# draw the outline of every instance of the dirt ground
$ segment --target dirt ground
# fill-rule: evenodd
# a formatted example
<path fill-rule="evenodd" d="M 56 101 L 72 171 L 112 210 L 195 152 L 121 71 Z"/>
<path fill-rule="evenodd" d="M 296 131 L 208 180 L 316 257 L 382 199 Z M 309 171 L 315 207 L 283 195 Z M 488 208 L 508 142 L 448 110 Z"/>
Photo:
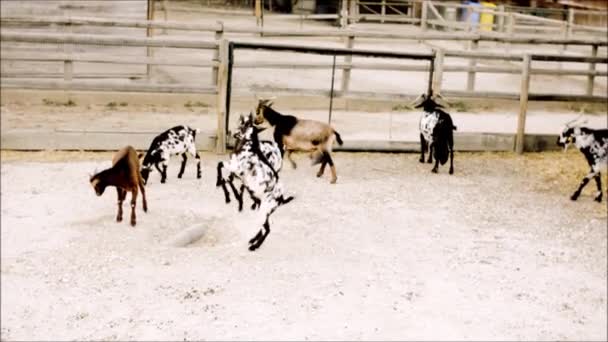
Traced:
<path fill-rule="evenodd" d="M 115 222 L 116 194 L 111 188 L 99 199 L 88 183 L 88 172 L 110 165 L 110 153 L 64 152 L 1 152 L 2 340 L 360 340 L 442 340 L 607 340 L 607 204 L 592 201 L 593 183 L 575 203 L 568 198 L 587 168 L 579 152 L 530 154 L 519 157 L 509 153 L 457 153 L 455 160 L 455 175 L 449 176 L 445 165 L 437 175 L 430 173 L 430 165 L 418 163 L 416 154 L 335 153 L 339 184 L 329 185 L 327 176 L 318 180 L 304 155 L 295 156 L 300 166 L 294 170 L 287 164 L 281 172 L 282 182 L 295 200 L 273 213 L 269 238 L 257 252 L 248 252 L 247 241 L 259 227 L 254 226 L 256 211 L 238 212 L 235 203 L 225 205 L 221 190 L 214 187 L 216 161 L 226 156 L 203 153 L 203 178 L 197 181 L 193 165 L 189 163 L 183 180 L 176 179 L 179 162 L 171 162 L 168 183 L 162 185 L 156 172 L 147 186 L 149 213 L 143 213 L 139 202 L 137 227 Z M 173 242 L 183 234 L 203 228 L 203 238 L 184 247 L 174 247 Z"/>

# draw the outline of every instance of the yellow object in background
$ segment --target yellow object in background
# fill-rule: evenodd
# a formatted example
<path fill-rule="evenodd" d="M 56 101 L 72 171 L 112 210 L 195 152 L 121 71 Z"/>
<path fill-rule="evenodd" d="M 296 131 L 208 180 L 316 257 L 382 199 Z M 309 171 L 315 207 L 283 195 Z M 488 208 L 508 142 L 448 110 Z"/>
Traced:
<path fill-rule="evenodd" d="M 481 13 L 480 18 L 480 30 L 489 31 L 493 31 L 494 14 L 488 13 Z M 481 1 L 481 5 L 482 5 L 484 9 L 495 10 L 497 6 L 494 3 Z"/>

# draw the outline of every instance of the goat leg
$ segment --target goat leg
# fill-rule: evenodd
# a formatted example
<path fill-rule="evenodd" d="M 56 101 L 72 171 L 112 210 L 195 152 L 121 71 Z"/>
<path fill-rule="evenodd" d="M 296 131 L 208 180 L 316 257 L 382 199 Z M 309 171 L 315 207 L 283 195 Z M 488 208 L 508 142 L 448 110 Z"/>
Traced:
<path fill-rule="evenodd" d="M 439 162 L 437 158 L 435 158 L 435 164 L 432 170 L 431 171 L 431 172 L 436 173 L 438 173 L 438 168 Z"/>
<path fill-rule="evenodd" d="M 270 231 L 269 223 L 267 218 L 264 223 L 263 226 L 263 232 L 264 230 L 263 234 L 261 229 L 258 234 L 257 236 L 256 234 L 256 239 L 255 241 L 249 248 L 250 251 L 254 251 L 262 245 L 268 235 Z"/>
<path fill-rule="evenodd" d="M 116 220 L 117 222 L 121 222 L 123 217 L 123 212 L 122 205 L 124 200 L 126 196 L 126 190 L 125 190 L 118 187 L 115 189 L 117 189 L 118 205 L 118 210 Z"/>
<path fill-rule="evenodd" d="M 595 176 L 595 172 L 592 171 L 592 172 L 585 176 L 581 182 L 577 190 L 571 195 L 570 199 L 574 201 L 576 201 L 578 197 L 579 197 L 582 190 L 585 187 L 589 181 L 589 180 Z"/>
<path fill-rule="evenodd" d="M 597 187 L 597 193 L 594 199 L 596 201 L 599 203 L 601 203 L 603 194 L 601 186 L 601 174 L 598 172 L 595 177 L 595 179 Z"/>
<path fill-rule="evenodd" d="M 428 144 L 428 158 L 427 163 L 432 163 L 433 157 L 433 151 L 434 143 L 432 142 Z"/>
<path fill-rule="evenodd" d="M 147 212 L 147 201 L 145 191 L 145 185 L 143 184 L 143 180 L 140 179 L 139 184 L 139 188 L 142 193 L 142 199 L 143 211 L 146 212 Z"/>
<path fill-rule="evenodd" d="M 450 147 L 450 174 L 453 175 L 454 173 L 454 147 Z"/>
<path fill-rule="evenodd" d="M 165 183 L 166 182 L 167 174 L 167 165 L 165 164 L 162 165 L 162 170 L 161 175 L 162 173 L 161 179 L 161 183 Z"/>
<path fill-rule="evenodd" d="M 228 180 L 228 183 L 233 192 L 235 198 L 237 199 L 238 203 L 238 210 L 241 211 L 242 211 L 243 204 L 242 191 L 239 194 L 239 192 L 234 185 L 233 181 L 234 179 L 235 178 L 231 175 Z"/>
<path fill-rule="evenodd" d="M 136 207 L 136 203 L 138 191 L 137 187 L 136 187 L 131 190 L 132 197 L 131 195 L 131 220 L 130 224 L 134 227 L 136 224 L 136 215 L 135 211 Z"/>
<path fill-rule="evenodd" d="M 201 177 L 201 159 L 198 153 L 196 151 L 195 158 L 197 161 L 197 179 L 200 179 Z"/>
<path fill-rule="evenodd" d="M 182 161 L 179 173 L 178 174 L 178 178 L 181 179 L 185 170 L 185 168 L 187 161 L 187 156 L 185 152 L 183 153 L 182 154 Z"/>
<path fill-rule="evenodd" d="M 422 133 L 420 133 L 421 154 L 419 161 L 420 163 L 424 163 L 425 159 L 425 152 L 427 148 L 427 144 Z"/>
<path fill-rule="evenodd" d="M 219 161 L 217 165 L 217 174 L 216 187 L 217 187 L 221 186 L 225 196 L 225 201 L 226 203 L 230 203 L 230 196 L 225 184 L 226 183 L 222 175 L 223 162 Z"/>

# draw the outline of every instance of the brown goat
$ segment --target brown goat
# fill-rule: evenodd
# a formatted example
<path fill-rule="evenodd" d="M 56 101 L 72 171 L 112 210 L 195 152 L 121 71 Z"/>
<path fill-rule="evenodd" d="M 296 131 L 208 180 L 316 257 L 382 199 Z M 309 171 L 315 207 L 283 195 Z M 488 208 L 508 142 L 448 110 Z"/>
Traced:
<path fill-rule="evenodd" d="M 296 169 L 296 165 L 291 156 L 292 151 L 301 151 L 310 152 L 313 159 L 313 165 L 321 162 L 321 166 L 317 174 L 317 178 L 323 175 L 326 165 L 329 163 L 332 175 L 331 184 L 336 183 L 337 179 L 336 170 L 330 154 L 331 152 L 334 139 L 341 145 L 343 144 L 341 137 L 329 124 L 313 120 L 300 119 L 291 115 L 284 115 L 271 108 L 272 102 L 268 99 L 259 99 L 256 111 L 255 125 L 259 125 L 266 121 L 271 125 L 275 127 L 273 135 L 275 142 L 277 143 L 282 154 L 286 154 L 287 159 L 291 162 L 292 167 Z"/>
<path fill-rule="evenodd" d="M 138 187 L 141 191 L 143 200 L 143 210 L 147 213 L 147 204 L 144 184 L 139 169 L 139 161 L 137 153 L 134 148 L 130 146 L 126 146 L 120 150 L 113 156 L 111 168 L 102 171 L 90 177 L 90 182 L 98 196 L 101 196 L 107 186 L 116 186 L 118 197 L 118 211 L 116 221 L 121 223 L 123 213 L 122 204 L 126 197 L 127 192 L 131 192 L 131 226 L 136 226 L 136 218 L 135 209 L 138 192 Z"/>

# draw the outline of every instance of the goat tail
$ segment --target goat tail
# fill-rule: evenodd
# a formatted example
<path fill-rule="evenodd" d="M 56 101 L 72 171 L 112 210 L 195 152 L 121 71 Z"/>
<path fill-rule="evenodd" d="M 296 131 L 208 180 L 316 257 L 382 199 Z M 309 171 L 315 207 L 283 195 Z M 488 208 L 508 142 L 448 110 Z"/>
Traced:
<path fill-rule="evenodd" d="M 455 130 L 457 130 L 457 126 L 453 125 L 452 124 L 452 129 Z"/>
<path fill-rule="evenodd" d="M 343 145 L 343 142 L 340 135 L 337 131 L 334 130 L 334 134 L 336 137 L 336 141 L 337 141 L 339 145 Z"/>

